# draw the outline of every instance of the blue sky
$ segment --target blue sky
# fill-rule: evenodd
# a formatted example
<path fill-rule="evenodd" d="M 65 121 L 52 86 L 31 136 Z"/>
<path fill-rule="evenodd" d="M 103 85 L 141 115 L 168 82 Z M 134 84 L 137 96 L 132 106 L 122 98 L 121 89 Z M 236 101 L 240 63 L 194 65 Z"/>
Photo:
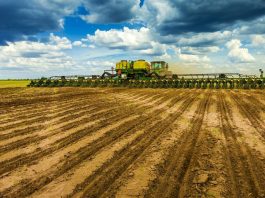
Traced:
<path fill-rule="evenodd" d="M 169 62 L 170 69 L 176 73 L 237 72 L 245 74 L 258 74 L 258 68 L 264 69 L 265 41 L 265 5 L 263 0 L 222 0 L 218 1 L 212 0 L 192 0 L 188 1 L 178 0 L 126 0 L 33 0 L 0 0 L 0 78 L 37 78 L 43 76 L 77 74 L 101 74 L 103 70 L 114 66 L 116 62 L 122 59 L 128 59 L 164 60 Z"/>

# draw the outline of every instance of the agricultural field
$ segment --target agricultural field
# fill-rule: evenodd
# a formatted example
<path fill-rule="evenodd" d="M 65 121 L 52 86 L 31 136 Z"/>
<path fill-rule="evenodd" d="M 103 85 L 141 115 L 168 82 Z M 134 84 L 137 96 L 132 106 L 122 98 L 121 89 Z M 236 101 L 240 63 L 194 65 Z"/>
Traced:
<path fill-rule="evenodd" d="M 254 197 L 265 197 L 265 90 L 257 90 L 169 89 L 79 88 L 6 88 L 0 90 L 0 197 L 115 197 Z"/>
<path fill-rule="evenodd" d="M 0 88 L 5 88 L 20 87 L 27 87 L 27 86 L 30 82 L 30 80 L 0 80 Z"/>

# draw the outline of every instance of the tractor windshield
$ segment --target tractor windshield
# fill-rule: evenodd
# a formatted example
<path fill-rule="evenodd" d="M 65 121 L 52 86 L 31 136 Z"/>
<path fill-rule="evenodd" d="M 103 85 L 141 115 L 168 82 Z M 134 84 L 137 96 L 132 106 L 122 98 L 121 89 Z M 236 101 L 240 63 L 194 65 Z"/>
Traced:
<path fill-rule="evenodd" d="M 167 63 L 163 61 L 158 61 L 156 62 L 151 62 L 151 65 L 153 70 L 157 70 L 166 69 L 167 67 Z"/>

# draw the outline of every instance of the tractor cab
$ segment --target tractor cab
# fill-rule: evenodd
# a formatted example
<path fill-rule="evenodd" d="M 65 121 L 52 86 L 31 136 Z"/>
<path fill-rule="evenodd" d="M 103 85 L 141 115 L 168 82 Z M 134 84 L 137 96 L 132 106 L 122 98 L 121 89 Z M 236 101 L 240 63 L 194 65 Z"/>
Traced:
<path fill-rule="evenodd" d="M 219 79 L 226 79 L 227 77 L 227 75 L 222 73 L 220 74 L 219 75 Z"/>
<path fill-rule="evenodd" d="M 155 62 L 151 62 L 151 67 L 152 71 L 160 72 L 161 71 L 168 70 L 168 63 L 167 63 L 164 61 L 153 61 Z"/>
<path fill-rule="evenodd" d="M 151 73 L 153 73 L 160 76 L 161 77 L 169 78 L 172 77 L 172 72 L 170 71 L 168 71 L 168 63 L 167 63 L 164 61 L 155 61 L 151 62 Z"/>

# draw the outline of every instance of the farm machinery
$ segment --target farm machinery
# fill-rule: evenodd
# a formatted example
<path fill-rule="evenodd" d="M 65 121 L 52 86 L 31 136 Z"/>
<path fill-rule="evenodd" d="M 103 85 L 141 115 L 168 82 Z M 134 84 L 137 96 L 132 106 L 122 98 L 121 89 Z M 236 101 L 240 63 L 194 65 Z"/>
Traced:
<path fill-rule="evenodd" d="M 131 61 L 122 60 L 116 64 L 116 67 L 109 70 L 105 70 L 102 75 L 86 75 L 64 76 L 53 76 L 49 78 L 44 78 L 37 80 L 32 80 L 28 87 L 80 87 L 116 87 L 161 88 L 213 88 L 220 89 L 218 88 L 231 89 L 235 88 L 250 89 L 264 89 L 265 85 L 265 80 L 262 69 L 260 69 L 260 76 L 258 77 L 254 75 L 244 75 L 237 73 L 223 73 L 189 74 L 173 74 L 169 69 L 168 64 L 164 61 L 154 61 L 150 63 L 144 60 Z"/>

